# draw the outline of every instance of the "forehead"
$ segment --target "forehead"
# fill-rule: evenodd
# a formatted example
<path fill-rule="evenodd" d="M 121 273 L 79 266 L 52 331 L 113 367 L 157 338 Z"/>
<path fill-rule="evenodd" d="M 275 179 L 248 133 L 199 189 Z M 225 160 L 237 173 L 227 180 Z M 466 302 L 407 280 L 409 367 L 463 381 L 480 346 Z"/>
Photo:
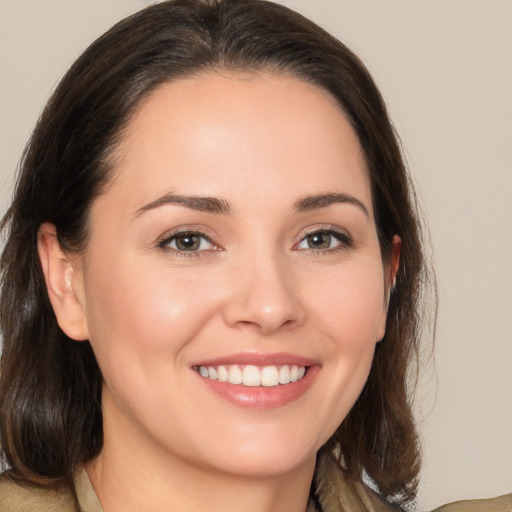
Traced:
<path fill-rule="evenodd" d="M 357 192 L 369 200 L 370 188 L 363 153 L 356 134 L 334 97 L 321 88 L 293 76 L 264 73 L 241 74 L 226 72 L 210 72 L 164 84 L 151 93 L 142 103 L 132 117 L 117 151 L 114 180 L 129 185 L 148 202 L 159 189 L 182 193 L 223 196 L 233 192 L 258 197 L 258 189 L 268 196 L 269 191 L 279 190 L 300 196 L 343 188 L 340 192 Z"/>

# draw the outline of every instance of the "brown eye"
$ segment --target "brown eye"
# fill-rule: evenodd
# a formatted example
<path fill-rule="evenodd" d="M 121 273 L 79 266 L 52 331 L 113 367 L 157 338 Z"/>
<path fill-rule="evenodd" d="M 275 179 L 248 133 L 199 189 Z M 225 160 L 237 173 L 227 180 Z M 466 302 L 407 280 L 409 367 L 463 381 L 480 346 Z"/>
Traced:
<path fill-rule="evenodd" d="M 184 232 L 175 234 L 167 238 L 159 244 L 160 247 L 166 249 L 170 249 L 177 252 L 200 252 L 214 249 L 214 245 L 204 234 L 196 232 Z"/>
<path fill-rule="evenodd" d="M 323 250 L 331 248 L 332 239 L 332 235 L 326 232 L 317 232 L 312 234 L 311 234 L 306 237 L 307 244 L 309 249 L 323 249 Z"/>
<path fill-rule="evenodd" d="M 185 235 L 180 235 L 175 238 L 176 244 L 176 249 L 184 251 L 197 251 L 201 244 L 201 239 L 198 235 L 194 234 L 183 234 Z"/>
<path fill-rule="evenodd" d="M 310 233 L 305 236 L 296 247 L 297 249 L 304 250 L 332 251 L 338 249 L 348 248 L 352 245 L 352 241 L 349 235 L 330 229 L 332 230 L 318 230 Z"/>

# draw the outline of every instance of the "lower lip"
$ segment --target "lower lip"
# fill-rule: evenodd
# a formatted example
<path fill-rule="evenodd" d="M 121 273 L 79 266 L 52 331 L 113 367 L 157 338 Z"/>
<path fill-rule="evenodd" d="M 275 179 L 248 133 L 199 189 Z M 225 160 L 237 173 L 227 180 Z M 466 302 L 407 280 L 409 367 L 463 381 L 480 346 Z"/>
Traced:
<path fill-rule="evenodd" d="M 203 377 L 196 372 L 198 376 L 210 390 L 229 402 L 240 407 L 263 410 L 281 407 L 297 400 L 305 394 L 310 387 L 320 369 L 317 365 L 308 368 L 304 377 L 296 382 L 287 384 L 268 387 L 258 386 L 253 387 L 233 384 Z"/>

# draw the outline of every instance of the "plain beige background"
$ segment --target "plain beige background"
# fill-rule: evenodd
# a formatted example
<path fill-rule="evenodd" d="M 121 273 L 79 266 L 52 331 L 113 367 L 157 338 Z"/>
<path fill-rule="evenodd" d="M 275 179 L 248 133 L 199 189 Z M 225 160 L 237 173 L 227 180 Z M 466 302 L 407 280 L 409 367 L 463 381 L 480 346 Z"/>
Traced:
<path fill-rule="evenodd" d="M 436 351 L 436 371 L 427 365 L 421 385 L 417 409 L 424 444 L 425 460 L 418 509 L 429 509 L 441 503 L 463 498 L 492 496 L 512 491 L 512 101 L 512 0 L 281 0 L 285 4 L 309 16 L 348 44 L 365 62 L 380 87 L 399 132 L 430 225 L 440 289 L 440 310 Z M 0 0 L 0 210 L 5 211 L 11 189 L 13 171 L 41 108 L 57 81 L 85 46 L 117 20 L 151 2 L 139 0 Z"/>

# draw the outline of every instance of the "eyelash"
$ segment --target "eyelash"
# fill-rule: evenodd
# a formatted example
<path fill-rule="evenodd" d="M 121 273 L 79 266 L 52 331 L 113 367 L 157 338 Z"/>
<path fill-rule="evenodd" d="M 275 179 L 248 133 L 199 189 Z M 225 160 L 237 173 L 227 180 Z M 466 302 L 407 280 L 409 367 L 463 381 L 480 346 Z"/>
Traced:
<path fill-rule="evenodd" d="M 187 229 L 174 232 L 160 241 L 158 243 L 158 247 L 163 250 L 179 257 L 189 258 L 205 256 L 209 252 L 221 249 L 205 234 L 199 231 L 189 230 Z M 181 238 L 185 238 L 187 236 L 200 238 L 199 243 L 206 242 L 210 244 L 214 248 L 208 249 L 187 251 L 176 248 L 170 247 L 171 244 Z"/>
<path fill-rule="evenodd" d="M 316 235 L 326 235 L 334 238 L 340 244 L 336 246 L 324 249 L 316 248 L 304 248 L 301 250 L 307 251 L 316 256 L 331 254 L 334 252 L 346 250 L 353 247 L 353 240 L 351 236 L 345 232 L 339 230 L 332 227 L 324 228 L 319 228 L 317 227 L 305 233 L 298 244 L 294 246 L 297 247 L 302 243 L 306 242 L 307 238 Z"/>
<path fill-rule="evenodd" d="M 199 257 L 204 256 L 213 251 L 220 250 L 220 247 L 213 242 L 209 236 L 199 231 L 189 230 L 185 229 L 173 233 L 158 242 L 158 248 L 177 256 L 187 258 Z M 331 254 L 338 251 L 347 249 L 353 247 L 353 239 L 346 233 L 338 230 L 332 227 L 327 228 L 316 228 L 306 232 L 299 242 L 293 246 L 295 250 L 303 251 L 307 251 L 311 254 L 318 256 L 325 254 Z M 309 238 L 315 235 L 326 235 L 335 239 L 340 245 L 323 249 L 317 248 L 298 248 L 303 243 Z M 206 242 L 212 246 L 212 248 L 199 250 L 181 250 L 178 247 L 174 248 L 169 246 L 174 242 L 187 236 L 199 238 L 199 249 L 202 243 Z"/>

